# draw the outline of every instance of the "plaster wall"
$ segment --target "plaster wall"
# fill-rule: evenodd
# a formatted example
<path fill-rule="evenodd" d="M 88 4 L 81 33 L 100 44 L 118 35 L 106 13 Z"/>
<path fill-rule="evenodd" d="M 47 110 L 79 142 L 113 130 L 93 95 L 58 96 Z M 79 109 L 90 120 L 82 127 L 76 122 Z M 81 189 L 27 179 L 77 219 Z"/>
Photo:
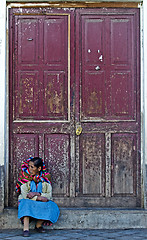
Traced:
<path fill-rule="evenodd" d="M 5 152 L 5 109 L 5 101 L 6 93 L 5 89 L 6 77 L 6 3 L 4 0 L 1 2 L 0 15 L 0 197 L 0 210 L 2 210 L 4 206 L 4 170 Z"/>

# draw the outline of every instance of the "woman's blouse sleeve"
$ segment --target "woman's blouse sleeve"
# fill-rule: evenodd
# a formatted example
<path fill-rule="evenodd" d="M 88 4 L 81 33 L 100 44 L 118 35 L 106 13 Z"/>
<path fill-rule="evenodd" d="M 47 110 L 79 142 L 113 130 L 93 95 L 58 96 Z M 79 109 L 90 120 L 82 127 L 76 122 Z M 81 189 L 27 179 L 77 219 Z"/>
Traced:
<path fill-rule="evenodd" d="M 30 182 L 28 182 L 22 185 L 21 186 L 21 197 L 24 199 L 30 199 L 26 197 L 28 196 L 27 195 L 30 191 Z M 37 196 L 35 196 L 30 200 L 36 200 L 37 198 Z"/>
<path fill-rule="evenodd" d="M 42 185 L 42 191 L 41 196 L 48 198 L 50 201 L 52 198 L 52 188 L 51 184 L 44 182 Z"/>
<path fill-rule="evenodd" d="M 21 194 L 24 199 L 28 198 L 27 197 L 27 195 L 29 192 L 30 191 L 28 183 L 24 183 L 26 184 L 21 185 Z"/>

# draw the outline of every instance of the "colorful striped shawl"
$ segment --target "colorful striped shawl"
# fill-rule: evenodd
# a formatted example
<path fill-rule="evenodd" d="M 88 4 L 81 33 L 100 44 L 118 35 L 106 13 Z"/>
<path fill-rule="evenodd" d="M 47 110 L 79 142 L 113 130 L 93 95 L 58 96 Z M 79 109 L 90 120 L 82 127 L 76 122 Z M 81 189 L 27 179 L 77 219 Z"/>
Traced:
<path fill-rule="evenodd" d="M 21 166 L 21 170 L 16 184 L 16 192 L 21 193 L 21 185 L 22 185 L 28 182 L 29 181 L 35 180 L 33 181 L 37 183 L 40 182 L 46 182 L 50 184 L 51 184 L 51 176 L 47 171 L 43 160 L 42 158 L 43 164 L 43 169 L 40 173 L 40 175 L 32 176 L 30 174 L 28 166 L 29 161 L 33 158 L 31 156 L 30 158 L 23 162 Z"/>

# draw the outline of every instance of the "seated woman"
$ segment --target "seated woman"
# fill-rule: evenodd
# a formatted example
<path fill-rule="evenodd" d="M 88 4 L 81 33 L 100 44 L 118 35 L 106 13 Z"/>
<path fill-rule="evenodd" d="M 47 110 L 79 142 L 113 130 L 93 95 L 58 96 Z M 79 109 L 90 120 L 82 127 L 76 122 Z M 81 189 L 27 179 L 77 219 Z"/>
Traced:
<path fill-rule="evenodd" d="M 18 198 L 18 218 L 21 219 L 24 224 L 23 231 L 23 236 L 28 238 L 29 234 L 29 222 L 30 218 L 38 219 L 35 228 L 38 232 L 42 233 L 46 231 L 44 229 L 42 226 L 43 222 L 54 223 L 58 220 L 59 214 L 60 212 L 58 207 L 57 204 L 52 201 L 51 202 L 52 196 L 52 188 L 50 180 L 50 175 L 46 170 L 44 163 L 42 159 L 38 157 L 32 158 L 32 157 L 27 160 L 21 165 L 21 172 L 16 185 L 16 189 L 18 193 L 20 193 L 19 197 Z"/>

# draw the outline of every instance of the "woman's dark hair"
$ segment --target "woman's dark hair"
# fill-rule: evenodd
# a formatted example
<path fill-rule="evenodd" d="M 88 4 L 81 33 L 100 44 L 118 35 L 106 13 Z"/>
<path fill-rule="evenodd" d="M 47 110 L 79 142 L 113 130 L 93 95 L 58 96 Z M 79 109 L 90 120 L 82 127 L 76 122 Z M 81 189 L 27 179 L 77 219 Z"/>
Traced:
<path fill-rule="evenodd" d="M 43 170 L 43 163 L 42 159 L 38 157 L 35 157 L 33 158 L 29 161 L 33 162 L 35 167 L 39 168 L 41 165 L 41 170 Z"/>

